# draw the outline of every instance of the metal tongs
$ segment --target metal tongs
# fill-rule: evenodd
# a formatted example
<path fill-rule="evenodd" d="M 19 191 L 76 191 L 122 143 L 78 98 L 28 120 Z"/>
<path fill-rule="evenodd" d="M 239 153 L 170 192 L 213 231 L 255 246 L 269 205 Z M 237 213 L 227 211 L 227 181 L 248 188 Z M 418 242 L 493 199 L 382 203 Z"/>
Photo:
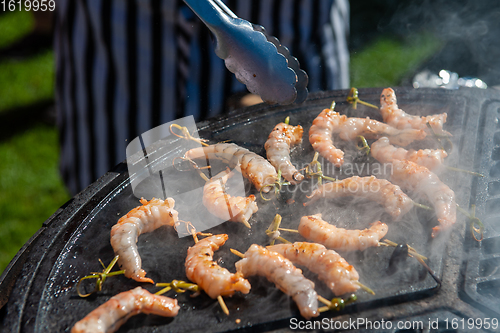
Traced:
<path fill-rule="evenodd" d="M 183 0 L 205 24 L 216 37 L 216 46 L 215 51 L 218 57 L 224 60 L 228 70 L 235 74 L 236 78 L 245 85 L 250 92 L 259 95 L 266 102 L 270 104 L 282 104 L 301 103 L 307 98 L 308 92 L 307 87 L 308 77 L 305 71 L 301 70 L 297 59 L 289 54 L 289 50 L 279 42 L 277 38 L 266 34 L 264 27 L 253 24 L 236 16 L 221 0 Z"/>

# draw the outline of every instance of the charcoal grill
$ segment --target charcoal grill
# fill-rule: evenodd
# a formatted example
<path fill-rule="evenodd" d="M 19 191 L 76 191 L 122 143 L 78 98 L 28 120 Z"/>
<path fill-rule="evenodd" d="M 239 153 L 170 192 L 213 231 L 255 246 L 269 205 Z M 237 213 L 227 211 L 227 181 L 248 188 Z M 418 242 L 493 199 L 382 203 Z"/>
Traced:
<path fill-rule="evenodd" d="M 443 282 L 441 286 L 415 261 L 409 259 L 401 270 L 392 275 L 386 273 L 392 249 L 383 247 L 343 255 L 360 272 L 360 280 L 376 291 L 375 297 L 359 290 L 358 301 L 339 312 L 326 312 L 316 320 L 353 321 L 358 319 L 391 323 L 391 328 L 377 331 L 398 332 L 419 332 L 429 328 L 429 322 L 438 319 L 438 332 L 461 332 L 461 326 L 453 328 L 452 323 L 471 318 L 498 318 L 500 314 L 500 182 L 500 94 L 490 90 L 483 91 L 467 89 L 457 91 L 397 88 L 398 105 L 409 112 L 423 115 L 441 112 L 448 112 L 447 130 L 453 133 L 454 150 L 448 162 L 453 166 L 482 173 L 485 177 L 481 178 L 462 173 L 445 172 L 440 176 L 456 193 L 458 203 L 465 208 L 475 205 L 475 213 L 486 225 L 484 241 L 478 242 L 471 237 L 468 220 L 460 214 L 455 228 L 440 247 L 429 235 L 436 222 L 434 213 L 414 208 L 400 224 L 388 222 L 390 228 L 387 238 L 397 242 L 407 242 L 429 258 L 429 266 Z M 79 298 L 74 287 L 80 277 L 101 269 L 98 258 L 108 264 L 114 256 L 109 241 L 109 231 L 118 218 L 140 203 L 131 190 L 130 180 L 138 175 L 129 175 L 124 161 L 59 209 L 25 245 L 0 277 L 0 332 L 49 332 L 69 331 L 74 323 L 115 294 L 135 287 L 139 284 L 122 276 L 108 279 L 100 293 L 87 299 Z M 171 319 L 141 315 L 132 317 L 119 332 L 180 331 L 286 331 L 290 329 L 290 318 L 302 319 L 292 300 L 262 278 L 251 278 L 252 290 L 248 296 L 238 295 L 225 299 L 231 314 L 226 318 L 216 302 L 204 294 L 194 298 L 186 294 L 168 294 L 178 298 L 181 308 L 178 317 Z M 359 105 L 356 111 L 346 101 L 348 90 L 311 94 L 306 102 L 298 106 L 279 106 L 257 105 L 199 124 L 199 135 L 213 142 L 229 140 L 264 156 L 263 145 L 274 125 L 290 116 L 292 124 L 301 124 L 305 129 L 304 142 L 291 153 L 295 162 L 308 163 L 314 154 L 307 140 L 307 131 L 315 117 L 335 99 L 337 103 L 336 110 L 351 116 L 380 118 L 378 111 Z M 301 215 L 317 212 L 318 206 L 302 207 L 307 192 L 285 190 L 281 197 L 270 202 L 259 201 L 259 212 L 251 219 L 252 229 L 246 229 L 242 224 L 226 223 L 209 230 L 214 233 L 229 233 L 229 241 L 215 254 L 222 264 L 234 271 L 234 264 L 238 259 L 228 249 L 234 248 L 243 252 L 254 242 L 265 245 L 270 242 L 264 232 L 275 213 L 281 213 L 285 227 L 296 228 Z M 194 241 L 188 237 L 179 239 L 174 229 L 163 227 L 154 233 L 142 235 L 138 243 L 144 268 L 155 282 L 167 282 L 173 279 L 185 279 L 184 260 L 187 249 Z M 371 218 L 388 219 L 383 213 L 375 213 L 377 204 L 361 202 L 354 211 L 347 201 L 334 201 L 320 208 L 327 220 L 342 223 L 349 227 L 364 228 Z M 180 154 L 179 145 L 181 138 L 155 144 L 147 157 L 151 165 L 144 173 L 171 166 L 172 159 Z M 359 95 L 362 99 L 377 105 L 382 89 L 360 89 Z M 186 180 L 186 190 L 204 183 L 187 171 L 178 177 Z M 364 157 L 357 154 L 354 144 L 342 143 L 347 151 L 355 151 L 347 157 L 350 163 L 361 163 Z M 334 296 L 312 274 L 304 273 L 316 283 L 318 293 L 330 297 Z M 424 323 L 425 329 L 414 327 L 397 328 L 397 322 Z M 145 180 L 143 186 L 154 186 L 154 175 Z M 291 240 L 301 239 L 291 234 L 283 236 Z M 152 285 L 145 285 L 151 291 L 160 290 Z M 338 171 L 331 169 L 331 174 L 339 176 Z M 399 228 L 404 229 L 403 233 L 393 232 Z"/>

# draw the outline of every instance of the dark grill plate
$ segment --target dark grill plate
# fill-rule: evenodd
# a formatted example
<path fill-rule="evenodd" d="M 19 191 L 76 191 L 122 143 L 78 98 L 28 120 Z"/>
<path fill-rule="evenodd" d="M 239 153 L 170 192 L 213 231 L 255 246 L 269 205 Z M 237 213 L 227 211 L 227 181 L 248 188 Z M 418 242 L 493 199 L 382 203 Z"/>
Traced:
<path fill-rule="evenodd" d="M 240 224 L 228 223 L 212 228 L 210 233 L 229 233 L 229 241 L 215 254 L 224 266 L 234 272 L 234 263 L 239 259 L 228 251 L 232 247 L 243 252 L 253 243 L 269 244 L 264 232 L 276 213 L 282 214 L 284 227 L 296 228 L 302 215 L 322 212 L 326 220 L 351 228 L 365 228 L 371 222 L 380 219 L 389 224 L 387 238 L 397 242 L 407 242 L 429 258 L 429 265 L 443 280 L 442 288 L 413 260 L 409 260 L 402 270 L 391 276 L 386 271 L 391 249 L 381 247 L 360 252 L 342 253 L 359 272 L 361 281 L 376 291 L 376 297 L 360 291 L 358 302 L 348 307 L 341 313 L 328 312 L 318 319 L 334 317 L 339 319 L 362 316 L 366 318 L 392 320 L 408 317 L 434 317 L 434 313 L 452 313 L 459 317 L 484 316 L 483 312 L 498 314 L 499 272 L 494 270 L 500 265 L 500 225 L 493 217 L 499 214 L 495 201 L 500 199 L 500 171 L 494 175 L 500 141 L 494 142 L 495 134 L 500 134 L 498 123 L 498 96 L 494 92 L 396 89 L 398 104 L 406 111 L 417 114 L 448 113 L 447 130 L 453 133 L 454 151 L 448 158 L 448 164 L 470 170 L 476 168 L 488 176 L 477 180 L 468 174 L 445 172 L 440 177 L 456 192 L 458 204 L 468 209 L 470 202 L 477 204 L 476 215 L 487 222 L 486 239 L 480 244 L 470 239 L 464 216 L 459 215 L 456 226 L 450 236 L 433 240 L 429 234 L 436 221 L 432 212 L 414 209 L 400 222 L 392 222 L 378 205 L 364 201 L 352 205 L 351 200 L 341 200 L 321 205 L 302 206 L 307 191 L 284 191 L 282 199 L 271 202 L 259 202 L 259 211 L 251 220 L 251 231 Z M 97 296 L 82 299 L 77 296 L 74 286 L 80 277 L 101 269 L 98 258 L 107 263 L 114 257 L 109 241 L 110 229 L 117 219 L 139 204 L 131 189 L 126 164 L 122 163 L 68 203 L 51 217 L 15 258 L 0 279 L 0 316 L 1 330 L 6 332 L 25 331 L 69 331 L 75 322 L 117 293 L 133 288 L 139 284 L 122 276 L 110 278 Z M 253 276 L 250 280 L 253 288 L 248 296 L 237 295 L 225 299 L 231 314 L 226 318 L 215 301 L 203 294 L 195 299 L 186 294 L 167 294 L 177 297 L 182 308 L 175 319 L 141 315 L 131 318 L 120 332 L 179 331 L 232 331 L 273 330 L 288 326 L 290 317 L 300 317 L 298 310 L 291 300 L 263 278 Z M 308 142 L 307 133 L 313 119 L 334 100 L 338 103 L 336 110 L 351 116 L 380 118 L 377 111 L 361 106 L 355 111 L 345 101 L 348 91 L 336 91 L 312 95 L 303 105 L 287 107 L 254 106 L 228 116 L 199 124 L 200 136 L 215 142 L 229 140 L 264 156 L 263 145 L 273 127 L 287 116 L 291 116 L 291 124 L 301 124 L 304 128 L 304 143 L 292 152 L 293 162 L 305 164 L 312 159 L 313 152 Z M 144 268 L 155 282 L 167 282 L 177 278 L 185 280 L 184 261 L 187 249 L 194 242 L 189 238 L 178 238 L 173 229 L 163 227 L 153 233 L 140 236 L 138 244 Z M 148 157 L 152 170 L 168 168 L 173 158 L 180 154 L 179 140 L 172 140 L 169 145 L 159 142 Z M 177 180 L 186 183 L 186 191 L 204 184 L 195 173 L 179 173 Z M 348 153 L 348 161 L 361 165 L 367 158 L 358 155 L 353 144 L 341 143 Z M 377 105 L 381 89 L 361 89 L 360 98 Z M 314 281 L 319 294 L 331 299 L 332 294 L 315 276 L 305 271 L 305 275 Z M 153 175 L 141 184 L 145 189 L 155 185 L 158 176 Z M 341 178 L 348 176 L 324 165 L 324 169 Z M 292 234 L 285 234 L 286 238 L 292 241 L 302 239 Z M 142 286 L 153 292 L 159 289 L 151 285 Z M 459 277 L 465 263 L 466 279 Z M 291 197 L 296 201 L 293 205 L 284 202 Z M 168 178 L 164 184 L 168 190 Z M 462 301 L 459 295 L 472 305 Z"/>

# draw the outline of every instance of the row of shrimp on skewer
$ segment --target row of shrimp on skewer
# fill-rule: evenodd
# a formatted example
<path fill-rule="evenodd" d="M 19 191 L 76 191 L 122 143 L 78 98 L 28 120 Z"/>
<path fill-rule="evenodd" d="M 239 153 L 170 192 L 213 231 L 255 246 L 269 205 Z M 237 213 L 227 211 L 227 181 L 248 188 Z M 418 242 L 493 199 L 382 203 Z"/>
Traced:
<path fill-rule="evenodd" d="M 358 274 L 333 248 L 348 250 L 362 250 L 370 246 L 378 246 L 387 232 L 387 224 L 376 221 L 369 229 L 350 231 L 335 227 L 322 220 L 321 214 L 302 217 L 298 232 L 312 243 L 281 244 L 265 248 L 256 244 L 252 245 L 236 265 L 237 273 L 233 274 L 213 262 L 213 252 L 225 243 L 228 235 L 216 235 L 201 240 L 188 250 L 186 262 L 186 276 L 197 284 L 213 299 L 231 295 L 237 291 L 248 294 L 250 286 L 245 277 L 256 274 L 265 276 L 296 301 L 303 316 L 309 318 L 318 315 L 317 296 L 314 290 L 314 283 L 302 276 L 300 269 L 294 268 L 292 261 L 305 266 L 317 273 L 336 295 L 359 289 Z M 309 132 L 309 138 L 313 148 L 336 166 L 343 164 L 343 153 L 333 145 L 332 135 L 336 133 L 343 139 L 352 140 L 362 134 L 367 138 L 378 139 L 372 146 L 372 155 L 382 163 L 389 161 L 397 168 L 392 180 L 399 183 L 406 188 L 424 192 L 435 205 L 441 227 L 448 227 L 454 223 L 454 193 L 425 167 L 417 164 L 420 160 L 431 161 L 439 166 L 447 152 L 409 151 L 395 147 L 390 144 L 406 145 L 427 135 L 428 127 L 424 128 L 421 123 L 430 123 L 433 131 L 446 133 L 441 129 L 447 114 L 431 117 L 414 117 L 397 111 L 395 96 L 388 88 L 381 95 L 381 112 L 388 125 L 371 119 L 347 118 L 329 109 L 323 110 L 315 120 Z M 281 123 L 274 128 L 265 144 L 267 159 L 234 144 L 224 143 L 190 150 L 184 156 L 191 160 L 212 155 L 229 163 L 236 156 L 238 170 L 260 190 L 267 192 L 278 179 L 280 174 L 293 185 L 304 179 L 304 175 L 293 166 L 290 159 L 290 147 L 301 142 L 303 127 Z M 175 226 L 178 222 L 177 213 L 173 208 L 174 202 L 170 198 L 166 200 L 153 199 L 149 202 L 141 200 L 143 205 L 133 210 L 121 219 L 112 229 L 111 240 L 115 253 L 119 254 L 119 263 L 126 276 L 140 282 L 153 282 L 142 268 L 136 244 L 139 234 L 157 229 L 163 225 Z M 395 219 L 407 212 L 414 204 L 396 184 L 373 177 L 356 177 L 323 185 L 311 194 L 309 204 L 330 193 L 336 193 L 332 197 L 352 195 L 352 191 L 345 191 L 351 184 L 378 185 L 378 192 L 364 191 L 359 193 L 373 193 L 367 199 L 380 202 Z M 223 187 L 232 173 L 225 171 L 206 181 L 203 202 L 209 212 L 224 219 L 243 223 L 249 227 L 248 219 L 258 210 L 254 196 L 244 197 L 230 197 Z M 155 312 L 150 307 L 163 299 L 147 296 L 140 296 L 148 302 L 148 306 L 137 305 L 130 308 L 129 316 L 141 312 Z M 171 316 L 179 310 L 177 304 L 169 301 L 172 306 L 162 315 Z M 138 292 L 129 291 L 126 297 L 133 299 Z M 435 185 L 430 189 L 423 185 L 426 181 Z M 119 326 L 120 322 L 112 323 L 112 327 Z M 92 322 L 85 318 L 82 322 Z"/>

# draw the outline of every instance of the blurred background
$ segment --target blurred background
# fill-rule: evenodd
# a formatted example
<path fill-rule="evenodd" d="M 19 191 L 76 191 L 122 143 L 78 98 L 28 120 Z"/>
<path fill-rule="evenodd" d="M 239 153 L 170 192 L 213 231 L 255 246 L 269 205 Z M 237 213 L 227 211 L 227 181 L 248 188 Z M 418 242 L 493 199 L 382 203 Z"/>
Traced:
<path fill-rule="evenodd" d="M 0 274 L 23 245 L 61 205 L 71 198 L 64 186 L 58 171 L 58 141 L 54 103 L 54 57 L 50 37 L 33 34 L 35 24 L 32 12 L 4 12 L 0 11 Z M 350 4 L 350 86 L 360 88 L 368 87 L 409 86 L 417 73 L 427 70 L 437 75 L 442 68 L 455 72 L 461 77 L 478 77 L 491 87 L 500 85 L 500 48 L 497 44 L 500 33 L 500 8 L 494 2 L 462 0 L 452 2 L 441 0 L 436 1 L 352 0 Z"/>

